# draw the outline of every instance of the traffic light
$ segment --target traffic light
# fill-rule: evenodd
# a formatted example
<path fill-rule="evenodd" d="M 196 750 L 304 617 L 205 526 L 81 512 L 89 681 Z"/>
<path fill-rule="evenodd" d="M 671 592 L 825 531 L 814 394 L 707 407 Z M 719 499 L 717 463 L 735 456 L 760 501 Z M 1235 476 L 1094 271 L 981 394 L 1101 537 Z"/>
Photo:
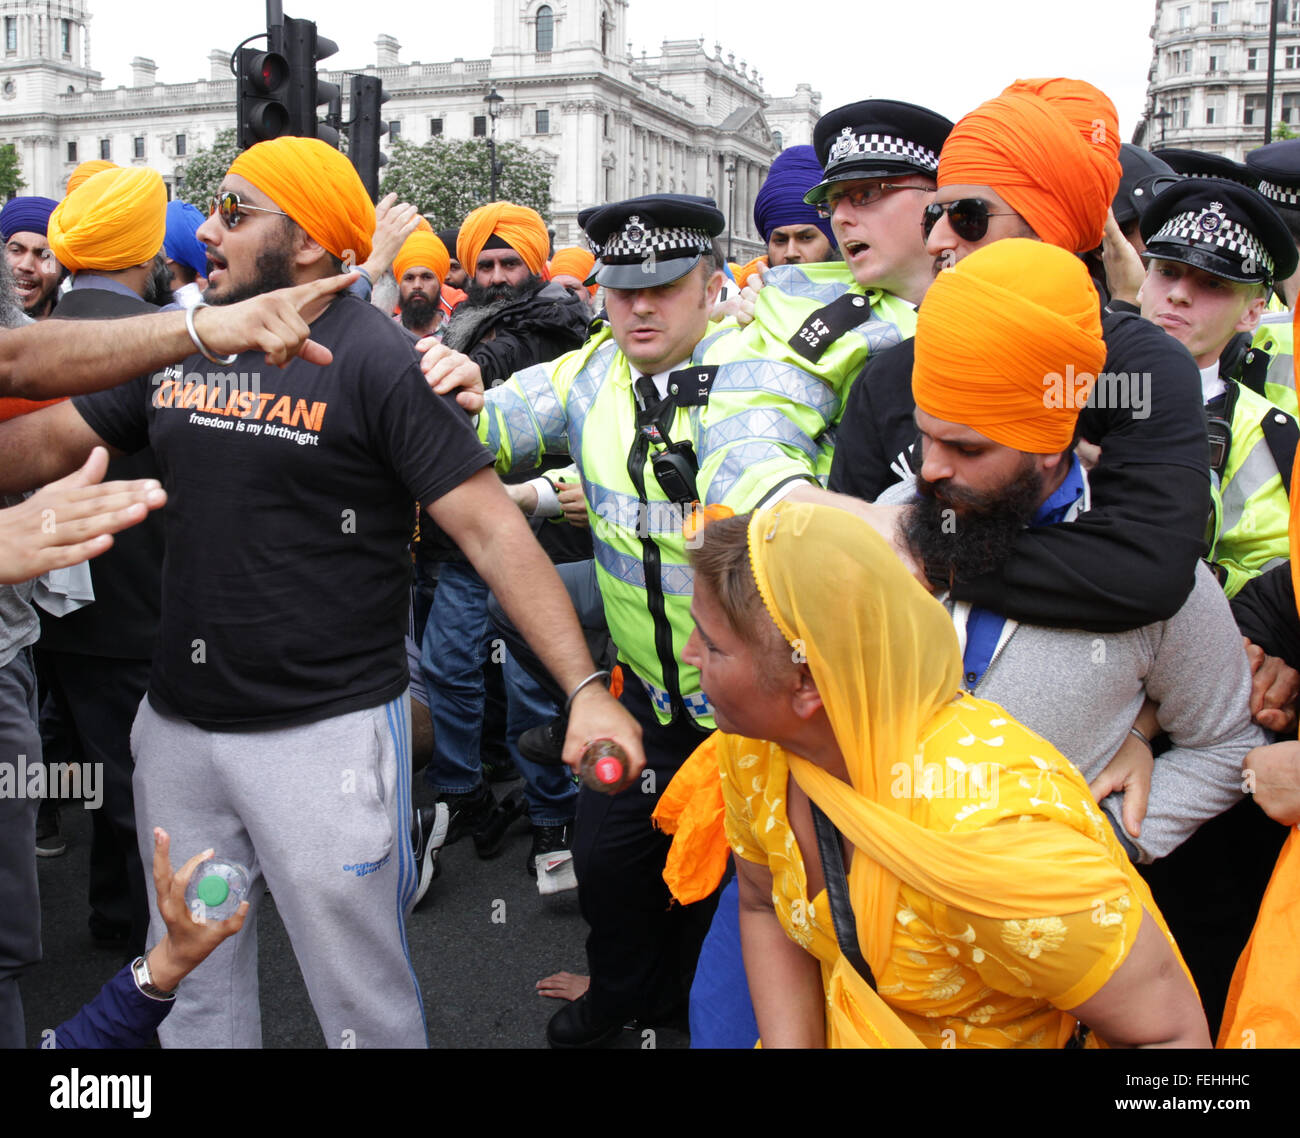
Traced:
<path fill-rule="evenodd" d="M 338 129 L 317 120 L 317 107 L 324 103 L 330 103 L 341 94 L 338 85 L 318 78 L 316 63 L 335 54 L 339 47 L 331 40 L 318 36 L 315 23 L 309 20 L 284 17 L 282 43 L 289 70 L 289 86 L 288 109 L 290 122 L 289 133 L 297 136 L 318 138 L 336 147 L 338 143 Z"/>
<path fill-rule="evenodd" d="M 390 98 L 382 92 L 382 80 L 374 76 L 354 75 L 351 80 L 350 97 L 351 120 L 349 134 L 349 156 L 371 198 L 377 200 L 378 192 L 379 168 L 387 162 L 387 157 L 379 149 L 381 137 L 388 129 L 382 118 L 382 104 Z"/>
<path fill-rule="evenodd" d="M 240 47 L 237 53 L 237 100 L 238 144 L 241 150 L 265 140 L 272 139 L 291 132 L 290 97 L 290 67 L 284 55 L 274 51 L 262 51 Z"/>

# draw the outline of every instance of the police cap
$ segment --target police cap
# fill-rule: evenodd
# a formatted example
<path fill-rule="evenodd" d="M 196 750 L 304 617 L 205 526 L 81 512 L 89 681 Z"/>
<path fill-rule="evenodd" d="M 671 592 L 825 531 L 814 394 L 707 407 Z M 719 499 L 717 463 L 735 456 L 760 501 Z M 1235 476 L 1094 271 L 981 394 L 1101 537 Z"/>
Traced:
<path fill-rule="evenodd" d="M 645 196 L 583 210 L 578 217 L 596 259 L 592 276 L 584 283 L 597 283 L 608 288 L 634 290 L 666 284 L 688 273 L 712 247 L 712 239 L 725 229 L 725 217 L 711 198 L 692 195 L 662 194 Z"/>
<path fill-rule="evenodd" d="M 950 120 L 924 107 L 893 100 L 873 99 L 850 104 L 830 111 L 819 119 L 814 129 L 814 146 L 824 171 L 824 179 L 805 194 L 804 201 L 812 205 L 823 201 L 832 183 L 913 174 L 936 178 L 939 154 L 954 124 Z"/>
<path fill-rule="evenodd" d="M 1271 143 L 1256 149 L 1246 155 L 1246 166 L 1258 180 L 1258 190 L 1277 208 L 1300 212 L 1300 139 L 1290 139 Z"/>
<path fill-rule="evenodd" d="M 1153 152 L 1156 157 L 1164 161 L 1177 173 L 1187 177 L 1200 178 L 1206 177 L 1224 179 L 1255 189 L 1258 178 L 1249 171 L 1245 165 L 1218 154 L 1183 148 L 1160 148 Z"/>
<path fill-rule="evenodd" d="M 1145 149 L 1125 142 L 1121 147 L 1120 159 L 1122 175 L 1112 208 L 1117 223 L 1122 227 L 1136 220 L 1151 201 L 1153 192 L 1147 180 L 1159 175 L 1169 178 L 1175 177 L 1173 169 L 1160 158 Z"/>
<path fill-rule="evenodd" d="M 1141 216 L 1141 232 L 1147 248 L 1146 257 L 1184 263 L 1229 280 L 1246 283 L 1267 283 L 1293 275 L 1299 258 L 1295 243 L 1276 209 L 1257 191 L 1225 179 L 1187 178 L 1159 193 Z"/>

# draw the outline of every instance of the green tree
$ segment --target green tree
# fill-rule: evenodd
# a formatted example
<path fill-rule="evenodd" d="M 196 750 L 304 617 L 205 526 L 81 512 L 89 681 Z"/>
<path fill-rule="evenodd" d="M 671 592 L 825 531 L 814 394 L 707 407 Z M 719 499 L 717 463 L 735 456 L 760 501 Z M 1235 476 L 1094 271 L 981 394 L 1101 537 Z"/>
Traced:
<path fill-rule="evenodd" d="M 383 168 L 381 194 L 397 192 L 399 200 L 415 204 L 437 229 L 456 227 L 471 210 L 490 201 L 491 178 L 488 141 L 484 139 L 450 140 L 435 137 L 419 147 L 399 138 L 393 142 L 388 165 Z M 544 157 L 520 144 L 507 141 L 496 145 L 497 159 L 502 168 L 498 181 L 498 198 L 533 208 L 549 223 L 551 219 L 550 166 Z"/>
<path fill-rule="evenodd" d="M 26 186 L 21 176 L 21 166 L 19 157 L 13 144 L 6 144 L 0 145 L 0 201 L 6 200 L 15 195 Z"/>
<path fill-rule="evenodd" d="M 1277 123 L 1272 133 L 1273 141 L 1293 139 L 1300 137 L 1285 121 Z"/>
<path fill-rule="evenodd" d="M 218 133 L 211 148 L 198 148 L 177 171 L 178 179 L 183 176 L 178 195 L 181 199 L 195 205 L 206 213 L 211 197 L 215 196 L 221 180 L 239 153 L 235 128 L 229 128 Z"/>

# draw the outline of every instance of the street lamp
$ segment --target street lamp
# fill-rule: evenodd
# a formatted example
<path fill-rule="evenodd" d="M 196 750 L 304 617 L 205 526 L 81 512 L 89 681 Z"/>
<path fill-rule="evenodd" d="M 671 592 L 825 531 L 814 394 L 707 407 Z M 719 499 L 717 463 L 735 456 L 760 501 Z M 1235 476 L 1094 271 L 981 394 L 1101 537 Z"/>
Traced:
<path fill-rule="evenodd" d="M 1162 109 L 1151 116 L 1159 121 L 1161 130 L 1160 141 L 1163 146 L 1165 139 L 1165 132 L 1167 120 L 1174 115 L 1167 109 Z"/>
<path fill-rule="evenodd" d="M 483 98 L 487 106 L 490 123 L 489 145 L 490 167 L 491 201 L 498 201 L 498 178 L 502 168 L 496 159 L 495 141 L 497 122 L 500 112 L 501 104 L 505 101 L 493 85 L 488 95 Z"/>
<path fill-rule="evenodd" d="M 729 208 L 727 254 L 728 263 L 732 261 L 732 238 L 734 227 L 735 189 L 736 166 L 734 160 L 729 160 L 724 171 L 728 180 L 730 201 Z"/>

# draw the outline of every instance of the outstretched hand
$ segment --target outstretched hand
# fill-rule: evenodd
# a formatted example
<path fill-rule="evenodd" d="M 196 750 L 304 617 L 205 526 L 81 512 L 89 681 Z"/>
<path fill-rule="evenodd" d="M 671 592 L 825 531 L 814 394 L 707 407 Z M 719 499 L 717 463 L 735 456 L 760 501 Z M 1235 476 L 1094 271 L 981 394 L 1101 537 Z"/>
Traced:
<path fill-rule="evenodd" d="M 101 483 L 109 463 L 106 449 L 96 446 L 80 470 L 47 485 L 18 505 L 0 510 L 0 584 L 17 584 L 54 569 L 64 568 L 102 554 L 113 545 L 112 534 L 143 521 L 150 511 L 166 504 L 166 494 L 155 479 Z"/>

